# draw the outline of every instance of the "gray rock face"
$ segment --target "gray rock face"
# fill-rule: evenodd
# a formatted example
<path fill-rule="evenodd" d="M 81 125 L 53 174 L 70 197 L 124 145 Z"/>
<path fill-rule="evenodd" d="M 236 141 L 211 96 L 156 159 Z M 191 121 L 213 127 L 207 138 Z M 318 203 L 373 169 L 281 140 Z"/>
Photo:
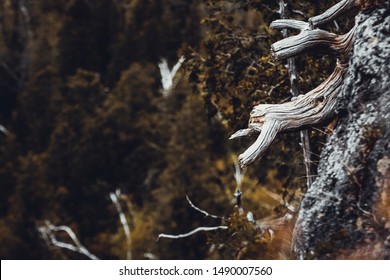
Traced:
<path fill-rule="evenodd" d="M 356 20 L 356 37 L 347 77 L 343 86 L 342 92 L 338 99 L 338 107 L 339 121 L 336 129 L 322 152 L 316 180 L 303 199 L 295 227 L 294 242 L 294 251 L 299 259 L 334 259 L 338 258 L 373 259 L 390 259 L 390 90 L 390 1 L 386 0 L 380 8 L 359 14 Z"/>

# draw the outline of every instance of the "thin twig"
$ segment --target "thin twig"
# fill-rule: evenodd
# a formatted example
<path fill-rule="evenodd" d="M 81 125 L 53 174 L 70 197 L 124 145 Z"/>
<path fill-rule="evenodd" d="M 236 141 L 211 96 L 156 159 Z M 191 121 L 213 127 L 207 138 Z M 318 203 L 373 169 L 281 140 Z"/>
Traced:
<path fill-rule="evenodd" d="M 307 187 L 309 188 L 312 184 L 315 178 L 313 176 L 314 174 L 311 156 L 310 135 L 308 130 L 300 131 L 300 139 L 301 139 L 303 155 L 307 178 Z M 296 61 L 295 56 L 287 59 L 291 88 L 291 93 L 293 97 L 299 97 L 299 86 L 297 77 L 298 77 L 296 66 Z M 281 19 L 285 19 L 285 9 L 284 9 L 286 5 L 283 0 L 281 0 L 279 4 L 280 8 L 280 15 Z M 288 32 L 287 27 L 281 31 L 285 39 L 288 37 Z"/>
<path fill-rule="evenodd" d="M 305 15 L 302 11 L 298 10 L 294 10 L 293 8 L 292 12 L 296 14 L 301 15 L 303 17 L 305 17 Z"/>
<path fill-rule="evenodd" d="M 226 230 L 229 228 L 226 226 L 217 226 L 215 227 L 199 227 L 195 229 L 188 233 L 176 235 L 164 234 L 159 234 L 157 241 L 161 238 L 177 239 L 189 237 L 189 236 L 193 235 L 198 232 L 205 231 L 213 231 L 221 229 Z"/>
<path fill-rule="evenodd" d="M 45 221 L 45 225 L 38 228 L 43 238 L 51 244 L 56 247 L 65 249 L 80 253 L 93 260 L 98 260 L 99 258 L 93 254 L 88 251 L 88 249 L 81 244 L 76 235 L 70 227 L 66 226 L 54 226 L 50 221 Z M 66 243 L 58 240 L 53 232 L 59 232 L 64 230 L 72 240 L 74 244 Z"/>
<path fill-rule="evenodd" d="M 220 229 L 228 229 L 228 227 L 226 226 L 217 226 L 215 227 L 199 227 L 195 229 L 188 233 L 176 235 L 164 234 L 163 233 L 158 235 L 157 242 L 160 238 L 164 238 L 177 239 L 184 238 L 192 235 L 198 232 L 203 231 L 212 231 Z M 225 217 L 209 214 L 209 213 L 201 209 L 194 205 L 187 195 L 186 198 L 190 206 L 197 211 L 203 214 L 207 217 L 209 217 L 217 219 L 221 219 L 225 220 Z"/>
<path fill-rule="evenodd" d="M 271 96 L 271 95 L 276 88 L 277 88 L 284 83 L 284 80 L 282 80 L 282 81 L 275 85 L 271 86 L 271 87 L 267 94 L 270 96 Z"/>
<path fill-rule="evenodd" d="M 225 219 L 224 217 L 210 214 L 207 212 L 201 209 L 194 205 L 187 195 L 186 198 L 191 207 L 197 211 L 203 214 L 207 217 L 209 217 L 217 219 Z"/>
<path fill-rule="evenodd" d="M 116 207 L 119 217 L 121 223 L 124 230 L 126 236 L 127 252 L 127 259 L 132 259 L 131 246 L 132 246 L 131 241 L 131 233 L 130 228 L 123 210 L 119 201 L 120 191 L 118 188 L 115 193 L 110 193 L 110 198 L 113 203 Z"/>
<path fill-rule="evenodd" d="M 2 61 L 0 64 L 1 67 L 14 79 L 16 80 L 14 81 L 18 81 L 19 79 L 18 75 L 15 72 L 15 71 L 4 62 Z"/>

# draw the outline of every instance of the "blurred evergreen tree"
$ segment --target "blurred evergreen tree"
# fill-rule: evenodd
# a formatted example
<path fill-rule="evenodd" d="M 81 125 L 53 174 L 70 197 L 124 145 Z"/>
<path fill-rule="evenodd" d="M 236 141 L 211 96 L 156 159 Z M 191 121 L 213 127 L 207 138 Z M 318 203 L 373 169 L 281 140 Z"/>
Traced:
<path fill-rule="evenodd" d="M 273 65 L 269 55 L 269 46 L 282 35 L 268 28 L 269 23 L 277 17 L 277 1 L 122 0 L 18 1 L 5 0 L 0 3 L 0 123 L 8 129 L 8 134 L 0 134 L 0 239 L 2 244 L 0 254 L 3 259 L 84 258 L 75 253 L 47 248 L 36 229 L 46 218 L 55 224 L 70 225 L 81 240 L 94 254 L 107 259 L 123 258 L 124 235 L 115 210 L 108 197 L 110 191 L 120 188 L 127 196 L 126 212 L 133 232 L 133 257 L 139 259 L 146 258 L 145 252 L 164 259 L 213 258 L 208 252 L 210 245 L 203 234 L 184 240 L 154 242 L 160 232 L 186 232 L 205 223 L 204 217 L 188 206 L 185 195 L 189 195 L 200 208 L 221 215 L 234 215 L 234 166 L 232 158 L 243 146 L 227 141 L 230 132 L 245 125 L 252 105 L 258 102 L 274 103 L 290 97 L 287 73 L 283 65 Z M 243 185 L 243 204 L 259 219 L 273 214 L 283 198 L 295 202 L 304 183 L 302 161 L 298 145 L 285 145 L 286 141 L 297 143 L 297 135 L 285 135 L 279 138 L 262 163 L 247 171 Z M 186 58 L 183 73 L 179 73 L 179 82 L 171 95 L 165 97 L 160 93 L 161 86 L 157 63 L 165 57 L 171 66 L 182 53 Z M 305 90 L 314 86 L 325 76 L 332 65 L 309 59 L 311 68 L 299 63 Z M 291 8 L 301 11 L 304 16 L 291 13 L 291 17 L 308 18 L 331 4 L 313 1 L 291 2 Z M 231 248 L 215 255 L 220 258 L 236 258 L 237 244 L 253 237 L 243 234 L 242 239 Z M 264 251 L 249 250 L 248 258 L 277 257 Z M 219 221 L 207 220 L 207 225 L 216 225 Z"/>

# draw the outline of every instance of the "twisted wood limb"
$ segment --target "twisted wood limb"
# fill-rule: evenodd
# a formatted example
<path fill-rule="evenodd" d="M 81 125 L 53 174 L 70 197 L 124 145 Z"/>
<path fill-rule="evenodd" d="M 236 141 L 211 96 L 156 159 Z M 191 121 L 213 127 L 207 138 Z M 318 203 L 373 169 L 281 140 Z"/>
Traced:
<path fill-rule="evenodd" d="M 334 108 L 336 104 L 336 98 L 340 91 L 348 66 L 349 55 L 352 48 L 354 37 L 354 29 L 343 35 L 338 35 L 319 29 L 311 29 L 309 23 L 295 20 L 283 19 L 272 22 L 271 27 L 276 28 L 292 28 L 300 30 L 300 34 L 283 39 L 273 44 L 271 48 L 271 52 L 275 60 L 279 61 L 284 59 L 288 59 L 312 49 L 315 48 L 324 52 L 334 54 L 337 58 L 337 63 L 334 72 L 321 84 L 316 88 L 306 94 L 295 97 L 289 102 L 281 104 L 262 104 L 255 106 L 251 113 L 248 128 L 237 132 L 232 135 L 230 139 L 249 135 L 260 132 L 260 134 L 257 139 L 244 153 L 239 156 L 239 162 L 242 168 L 246 167 L 262 155 L 272 143 L 278 133 L 301 130 L 314 125 L 319 125 L 329 120 L 334 114 Z M 329 13 L 324 17 L 328 19 L 333 16 Z M 338 5 L 338 7 L 344 7 L 346 1 L 342 1 L 343 5 Z"/>
<path fill-rule="evenodd" d="M 260 157 L 272 143 L 278 133 L 301 130 L 312 125 L 318 125 L 326 121 L 333 116 L 336 99 L 341 87 L 347 69 L 347 65 L 338 63 L 332 75 L 319 86 L 305 95 L 301 95 L 293 100 L 289 102 L 281 104 L 262 104 L 255 106 L 250 115 L 250 119 L 248 129 L 239 131 L 231 136 L 231 139 L 260 131 L 261 132 L 257 139 L 244 153 L 239 156 L 239 161 L 242 168 L 246 167 Z"/>
<path fill-rule="evenodd" d="M 300 21 L 287 19 L 277 20 L 271 23 L 270 27 L 276 29 L 291 28 L 300 30 L 301 32 L 297 35 L 286 38 L 275 43 L 271 47 L 271 54 L 275 60 L 279 61 L 293 57 L 309 51 L 315 48 L 316 52 L 323 51 L 321 52 L 334 54 L 339 58 L 348 58 L 348 55 L 352 46 L 349 44 L 353 35 L 353 30 L 344 35 L 338 35 L 319 29 L 310 29 L 309 24 Z"/>
<path fill-rule="evenodd" d="M 319 15 L 313 17 L 309 19 L 309 23 L 312 29 L 322 25 L 332 21 L 344 13 L 357 6 L 361 4 L 359 0 L 344 0 L 337 3 L 337 4 L 333 6 L 323 13 Z"/>

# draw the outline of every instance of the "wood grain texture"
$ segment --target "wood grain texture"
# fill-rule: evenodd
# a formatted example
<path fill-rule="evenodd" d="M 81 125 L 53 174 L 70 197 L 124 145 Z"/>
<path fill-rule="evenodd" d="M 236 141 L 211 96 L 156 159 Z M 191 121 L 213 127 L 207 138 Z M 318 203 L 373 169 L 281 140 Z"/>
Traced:
<path fill-rule="evenodd" d="M 336 103 L 336 98 L 341 88 L 342 83 L 347 70 L 346 65 L 338 64 L 330 77 L 319 86 L 305 95 L 301 95 L 289 102 L 281 104 L 262 104 L 255 106 L 250 115 L 249 125 L 248 129 L 237 132 L 232 138 L 248 135 L 257 131 L 261 131 L 255 143 L 250 146 L 244 153 L 239 156 L 239 160 L 241 167 L 246 167 L 262 155 L 271 144 L 278 133 L 301 130 L 309 126 L 322 124 L 333 116 Z"/>
<path fill-rule="evenodd" d="M 286 38 L 275 43 L 271 47 L 271 53 L 275 60 L 279 61 L 291 58 L 308 51 L 314 48 L 318 51 L 334 54 L 337 58 L 337 64 L 332 74 L 322 83 L 317 87 L 306 94 L 293 97 L 291 101 L 281 104 L 260 104 L 254 107 L 250 115 L 248 128 L 238 131 L 231 136 L 230 139 L 251 135 L 256 133 L 260 133 L 256 141 L 243 153 L 239 157 L 239 162 L 243 169 L 263 155 L 267 148 L 271 145 L 277 134 L 285 132 L 302 130 L 308 127 L 319 125 L 331 119 L 334 115 L 334 111 L 336 103 L 336 99 L 339 93 L 348 69 L 348 62 L 354 39 L 354 28 L 346 34 L 342 35 L 337 35 L 317 28 L 313 29 L 312 23 L 307 23 L 300 21 L 288 19 L 282 19 L 272 22 L 270 27 L 279 29 L 288 28 L 298 29 L 301 32 L 297 35 Z M 327 21 L 355 5 L 350 1 L 341 1 L 322 15 L 324 19 L 321 23 Z M 337 12 L 338 8 L 343 11 Z"/>
<path fill-rule="evenodd" d="M 354 7 L 358 6 L 361 2 L 358 0 L 344 0 L 339 2 L 335 5 L 330 8 L 323 13 L 319 15 L 313 17 L 309 19 L 309 23 L 312 29 L 330 22 L 334 20 L 338 17 L 340 16 Z"/>

